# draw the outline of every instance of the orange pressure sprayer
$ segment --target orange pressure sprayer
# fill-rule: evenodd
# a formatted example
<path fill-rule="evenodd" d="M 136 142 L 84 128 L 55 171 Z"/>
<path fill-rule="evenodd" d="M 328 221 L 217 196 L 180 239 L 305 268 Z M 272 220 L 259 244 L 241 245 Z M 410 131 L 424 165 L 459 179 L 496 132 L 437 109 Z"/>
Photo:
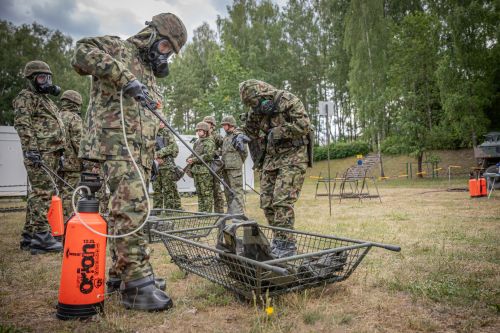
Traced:
<path fill-rule="evenodd" d="M 100 178 L 97 174 L 89 173 L 82 173 L 80 185 L 87 186 L 90 190 L 85 197 L 79 200 L 77 213 L 68 222 L 66 228 L 66 235 L 63 255 L 57 312 L 56 317 L 63 320 L 77 318 L 84 319 L 103 312 L 105 287 L 106 237 L 97 234 L 87 228 L 83 222 L 96 231 L 103 234 L 107 234 L 107 225 L 104 219 L 99 215 L 99 204 L 95 197 L 95 193 L 102 185 Z"/>

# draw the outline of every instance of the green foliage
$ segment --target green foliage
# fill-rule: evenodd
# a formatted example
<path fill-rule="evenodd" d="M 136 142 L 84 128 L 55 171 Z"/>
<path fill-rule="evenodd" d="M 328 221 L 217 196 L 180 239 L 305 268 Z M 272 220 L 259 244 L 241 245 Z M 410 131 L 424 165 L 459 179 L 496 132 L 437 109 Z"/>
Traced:
<path fill-rule="evenodd" d="M 370 151 L 370 147 L 368 143 L 361 141 L 353 141 L 351 142 L 338 142 L 330 144 L 330 159 L 339 159 L 360 154 L 365 155 Z M 328 146 L 314 146 L 314 161 L 319 161 L 328 159 Z"/>
<path fill-rule="evenodd" d="M 89 82 L 78 75 L 72 68 L 70 64 L 70 59 L 72 55 L 72 39 L 58 31 L 53 31 L 38 24 L 15 26 L 11 22 L 0 21 L 0 58 L 1 64 L 0 89 L 2 93 L 0 99 L 0 125 L 12 125 L 14 116 L 12 108 L 12 101 L 19 92 L 26 87 L 26 81 L 22 74 L 25 64 L 32 60 L 41 60 L 48 63 L 53 73 L 53 82 L 61 87 L 63 91 L 69 89 L 76 90 L 82 94 L 84 102 L 81 110 L 85 111 L 88 102 Z M 58 104 L 58 97 L 51 97 Z"/>

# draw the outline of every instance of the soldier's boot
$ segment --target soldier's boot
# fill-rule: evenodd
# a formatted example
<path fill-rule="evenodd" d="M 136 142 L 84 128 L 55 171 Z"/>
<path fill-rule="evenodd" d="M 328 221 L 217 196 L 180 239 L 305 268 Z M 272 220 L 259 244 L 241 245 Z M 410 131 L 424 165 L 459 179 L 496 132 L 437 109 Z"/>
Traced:
<path fill-rule="evenodd" d="M 297 250 L 295 241 L 291 240 L 281 239 L 273 239 L 271 243 L 271 254 L 276 258 L 281 258 L 293 256 L 297 254 Z"/>
<path fill-rule="evenodd" d="M 111 277 L 107 280 L 106 284 L 107 288 L 106 292 L 109 293 L 115 292 L 120 290 L 120 286 L 122 281 L 120 278 L 112 277 Z M 155 278 L 155 286 L 159 289 L 163 291 L 167 290 L 166 289 L 166 280 L 161 278 Z"/>
<path fill-rule="evenodd" d="M 28 232 L 23 232 L 21 235 L 20 248 L 21 250 L 28 251 L 30 250 L 30 246 L 32 238 L 31 234 L 27 233 Z"/>
<path fill-rule="evenodd" d="M 39 233 L 34 233 L 30 245 L 31 255 L 42 254 L 48 252 L 63 252 L 63 247 L 61 243 L 55 240 L 50 231 Z"/>
<path fill-rule="evenodd" d="M 122 304 L 128 309 L 151 311 L 162 311 L 170 309 L 173 305 L 173 302 L 166 293 L 155 286 L 155 280 L 153 275 L 128 282 L 123 282 L 120 289 L 122 297 Z"/>

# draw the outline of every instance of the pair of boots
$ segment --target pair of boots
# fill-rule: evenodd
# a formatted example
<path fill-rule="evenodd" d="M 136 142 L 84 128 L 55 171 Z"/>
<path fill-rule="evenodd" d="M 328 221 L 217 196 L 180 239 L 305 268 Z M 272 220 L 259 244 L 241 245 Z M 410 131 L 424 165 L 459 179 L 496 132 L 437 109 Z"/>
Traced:
<path fill-rule="evenodd" d="M 272 255 L 276 258 L 281 258 L 293 256 L 297 254 L 296 242 L 293 240 L 281 239 L 273 238 L 271 244 L 271 255 Z"/>
<path fill-rule="evenodd" d="M 108 293 L 119 289 L 122 297 L 122 304 L 128 309 L 151 311 L 161 311 L 170 309 L 173 305 L 171 298 L 165 293 L 166 283 L 164 279 L 155 279 L 153 275 L 151 275 L 143 278 L 127 282 L 123 282 L 117 278 L 112 278 L 107 281 L 107 291 Z"/>
<path fill-rule="evenodd" d="M 25 232 L 23 232 L 21 236 L 20 247 L 23 250 L 30 251 L 32 255 L 43 254 L 49 252 L 63 252 L 63 247 L 61 242 L 56 240 L 52 235 L 50 231 L 45 231 L 47 232 L 35 233 L 31 235 Z"/>

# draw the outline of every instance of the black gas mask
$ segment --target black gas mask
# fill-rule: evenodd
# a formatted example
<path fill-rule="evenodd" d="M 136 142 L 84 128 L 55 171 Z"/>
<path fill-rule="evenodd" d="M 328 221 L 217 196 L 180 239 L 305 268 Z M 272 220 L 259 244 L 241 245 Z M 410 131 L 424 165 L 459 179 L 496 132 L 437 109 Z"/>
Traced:
<path fill-rule="evenodd" d="M 170 43 L 167 39 L 160 39 L 154 43 L 150 48 L 147 57 L 149 63 L 151 64 L 153 72 L 156 77 L 161 78 L 168 76 L 169 72 L 168 63 L 168 59 L 172 53 L 172 49 Z"/>
<path fill-rule="evenodd" d="M 35 74 L 33 77 L 33 83 L 36 90 L 38 92 L 42 94 L 50 94 L 56 96 L 60 95 L 61 89 L 59 86 L 52 84 L 52 76 L 51 74 L 43 73 L 38 73 L 40 74 Z"/>
<path fill-rule="evenodd" d="M 269 115 L 275 112 L 276 108 L 276 107 L 275 103 L 271 100 L 266 99 L 262 98 L 257 106 L 252 108 L 255 113 L 260 114 Z"/>

